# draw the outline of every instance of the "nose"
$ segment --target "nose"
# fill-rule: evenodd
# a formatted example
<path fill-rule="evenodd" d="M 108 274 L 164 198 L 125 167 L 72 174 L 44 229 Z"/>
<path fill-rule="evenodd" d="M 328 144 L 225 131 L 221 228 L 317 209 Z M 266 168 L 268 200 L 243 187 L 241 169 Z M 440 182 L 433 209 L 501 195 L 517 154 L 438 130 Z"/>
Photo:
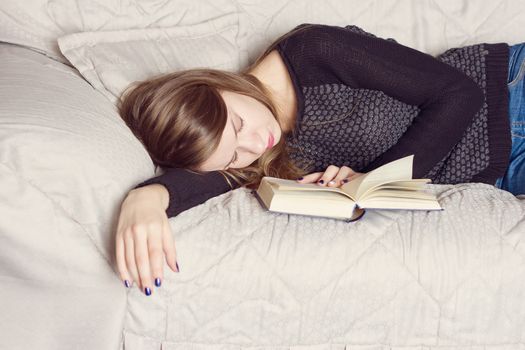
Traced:
<path fill-rule="evenodd" d="M 259 156 L 266 150 L 267 144 L 260 135 L 254 134 L 249 135 L 245 135 L 239 139 L 239 148 L 244 151 L 252 153 Z"/>

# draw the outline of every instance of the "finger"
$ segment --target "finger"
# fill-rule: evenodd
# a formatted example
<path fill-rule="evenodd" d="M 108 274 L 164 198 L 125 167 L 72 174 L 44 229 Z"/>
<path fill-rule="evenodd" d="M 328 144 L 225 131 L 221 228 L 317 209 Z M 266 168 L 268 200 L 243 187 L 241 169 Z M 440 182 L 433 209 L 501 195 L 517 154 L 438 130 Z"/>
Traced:
<path fill-rule="evenodd" d="M 162 236 L 162 232 L 157 233 L 148 235 L 148 239 L 147 240 L 148 244 L 148 248 L 149 258 L 151 270 L 151 275 L 154 280 L 155 287 L 160 287 L 163 279 L 163 259 Z"/>
<path fill-rule="evenodd" d="M 331 182 L 335 177 L 339 171 L 339 167 L 333 165 L 329 165 L 322 176 L 317 182 L 318 185 L 323 186 L 331 185 L 332 187 L 335 182 Z"/>
<path fill-rule="evenodd" d="M 176 256 L 176 249 L 175 244 L 170 227 L 167 221 L 166 222 L 165 227 L 163 231 L 163 237 L 162 235 L 163 243 L 163 247 L 167 264 L 175 272 L 179 272 Z"/>
<path fill-rule="evenodd" d="M 150 266 L 149 256 L 147 244 L 147 234 L 142 229 L 134 232 L 135 252 L 135 259 L 137 267 L 139 274 L 139 278 L 141 285 L 141 289 L 146 295 L 150 295 L 152 292 L 152 286 Z"/>
<path fill-rule="evenodd" d="M 117 234 L 116 239 L 116 255 L 117 265 L 119 272 L 121 278 L 127 288 L 131 287 L 132 279 L 127 269 L 126 264 L 125 251 L 125 247 L 122 235 Z"/>
<path fill-rule="evenodd" d="M 333 180 L 335 181 L 334 187 L 335 186 L 339 186 L 349 181 L 342 181 L 345 180 L 350 180 L 356 173 L 350 167 L 344 166 L 342 167 L 341 167 L 338 173 Z"/>
<path fill-rule="evenodd" d="M 297 179 L 298 182 L 303 183 L 314 183 L 318 181 L 321 177 L 323 174 L 323 172 L 318 172 L 310 174 L 304 176 L 301 178 Z"/>
<path fill-rule="evenodd" d="M 349 182 L 353 180 L 362 175 L 364 174 L 362 173 L 354 173 L 350 175 L 345 179 L 342 181 L 345 183 Z"/>
<path fill-rule="evenodd" d="M 132 279 L 131 283 L 134 281 L 140 289 L 140 284 L 138 271 L 136 266 L 135 257 L 135 250 L 133 238 L 131 231 L 127 231 L 129 232 L 124 234 L 125 254 L 126 264 L 128 272 L 131 274 Z"/>

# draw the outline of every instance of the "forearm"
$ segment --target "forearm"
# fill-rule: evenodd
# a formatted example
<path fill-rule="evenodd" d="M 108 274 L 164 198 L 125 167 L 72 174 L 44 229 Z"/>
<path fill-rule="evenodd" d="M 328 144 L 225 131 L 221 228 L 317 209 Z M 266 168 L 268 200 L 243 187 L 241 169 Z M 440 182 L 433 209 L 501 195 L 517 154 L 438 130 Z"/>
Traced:
<path fill-rule="evenodd" d="M 465 131 L 472 122 L 473 118 L 482 106 L 484 99 L 483 91 L 472 81 L 464 79 L 454 83 L 444 92 L 424 107 L 416 118 L 396 144 L 375 159 L 360 171 L 366 173 L 394 160 L 413 154 L 414 158 L 413 178 L 423 178 L 440 161 L 444 158 L 461 138 Z"/>
<path fill-rule="evenodd" d="M 168 217 L 173 217 L 186 210 L 203 203 L 210 198 L 220 195 L 234 188 L 238 187 L 235 183 L 233 188 L 232 188 L 223 176 L 218 172 L 209 172 L 202 174 L 198 174 L 184 169 L 172 168 L 168 168 L 165 173 L 161 175 L 143 182 L 136 186 L 136 188 L 148 187 L 155 184 L 163 187 L 162 196 L 163 204 L 165 204 L 166 196 L 166 192 L 168 195 L 168 203 L 165 210 Z"/>
<path fill-rule="evenodd" d="M 298 67 L 318 67 L 315 75 L 305 68 L 303 84 L 319 85 L 319 81 L 341 83 L 353 88 L 381 91 L 388 96 L 412 106 L 417 106 L 421 111 L 394 146 L 384 152 L 365 167 L 357 170 L 361 172 L 368 172 L 391 161 L 414 154 L 414 177 L 423 177 L 457 144 L 477 113 L 483 105 L 484 99 L 483 91 L 474 80 L 458 69 L 427 54 L 394 42 L 356 32 L 352 29 L 318 25 L 287 40 L 287 49 L 296 54 L 292 57 Z M 391 118 L 397 118 L 394 113 Z"/>

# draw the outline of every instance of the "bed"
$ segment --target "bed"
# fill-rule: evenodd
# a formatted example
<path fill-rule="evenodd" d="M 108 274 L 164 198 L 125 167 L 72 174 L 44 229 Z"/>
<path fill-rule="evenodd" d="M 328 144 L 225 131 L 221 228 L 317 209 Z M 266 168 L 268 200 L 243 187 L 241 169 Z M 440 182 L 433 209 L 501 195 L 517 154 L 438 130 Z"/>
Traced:
<path fill-rule="evenodd" d="M 525 41 L 525 2 L 515 0 L 479 1 L 458 0 L 288 1 L 225 0 L 123 1 L 9 0 L 0 3 L 0 276 L 0 349 L 70 349 L 259 350 L 280 349 L 307 350 L 525 349 L 525 199 L 486 184 L 427 185 L 444 208 L 444 212 L 372 210 L 355 222 L 271 213 L 263 210 L 250 190 L 241 188 L 214 198 L 171 219 L 181 273 L 174 273 L 166 267 L 163 284 L 149 297 L 135 287 L 126 290 L 117 274 L 114 253 L 114 235 L 121 203 L 128 191 L 140 182 L 162 172 L 119 117 L 114 104 L 116 97 L 129 82 L 162 72 L 196 66 L 238 70 L 256 57 L 274 38 L 301 23 L 354 24 L 377 35 L 437 55 L 448 48 L 482 42 L 507 42 L 511 44 Z"/>

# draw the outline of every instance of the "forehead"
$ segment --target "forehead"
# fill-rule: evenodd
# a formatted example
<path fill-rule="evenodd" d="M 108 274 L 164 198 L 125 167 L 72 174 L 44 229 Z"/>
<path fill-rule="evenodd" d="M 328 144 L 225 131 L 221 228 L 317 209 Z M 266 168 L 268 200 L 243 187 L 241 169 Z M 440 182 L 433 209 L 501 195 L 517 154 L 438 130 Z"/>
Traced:
<path fill-rule="evenodd" d="M 243 98 L 247 97 L 243 95 L 238 93 L 230 92 L 232 91 L 221 90 L 219 92 L 229 110 L 233 105 L 238 105 L 238 104 L 243 102 Z"/>

